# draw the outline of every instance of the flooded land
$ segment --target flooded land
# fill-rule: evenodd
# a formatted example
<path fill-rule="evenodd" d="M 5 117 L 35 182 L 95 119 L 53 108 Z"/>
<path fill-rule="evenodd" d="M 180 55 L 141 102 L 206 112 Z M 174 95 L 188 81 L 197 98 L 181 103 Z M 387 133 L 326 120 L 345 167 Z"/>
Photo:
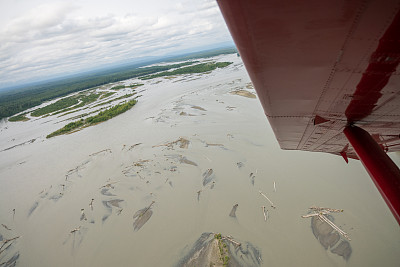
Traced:
<path fill-rule="evenodd" d="M 177 72 L 105 85 L 69 95 L 23 112 L 12 121 L 0 121 L 0 266 L 398 266 L 400 259 L 400 229 L 360 162 L 352 160 L 347 165 L 342 158 L 328 154 L 281 150 L 270 127 L 240 58 L 235 54 L 197 60 L 202 64 L 210 61 L 234 63 L 202 73 L 181 74 Z M 135 104 L 112 118 L 100 121 L 89 119 L 112 107 L 134 100 Z M 73 130 L 49 136 L 70 123 L 78 123 Z M 400 156 L 394 153 L 393 157 L 398 163 Z"/>

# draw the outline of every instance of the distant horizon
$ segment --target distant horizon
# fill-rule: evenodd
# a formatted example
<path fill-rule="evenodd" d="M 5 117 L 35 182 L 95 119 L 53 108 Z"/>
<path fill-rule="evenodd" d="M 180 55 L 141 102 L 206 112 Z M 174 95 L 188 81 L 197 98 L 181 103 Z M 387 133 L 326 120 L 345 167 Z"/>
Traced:
<path fill-rule="evenodd" d="M 190 55 L 194 55 L 199 53 L 211 51 L 216 51 L 222 49 L 236 49 L 235 43 L 225 43 L 223 44 L 219 44 L 211 45 L 207 47 L 203 48 L 195 47 L 197 48 L 182 51 L 171 54 L 167 54 L 162 56 L 152 56 L 140 57 L 111 64 L 107 64 L 95 67 L 90 69 L 80 70 L 75 72 L 71 72 L 66 74 L 56 74 L 51 77 L 32 79 L 30 81 L 22 80 L 18 82 L 4 86 L 0 84 L 0 94 L 9 92 L 15 90 L 34 85 L 47 84 L 45 83 L 52 82 L 61 81 L 66 79 L 88 75 L 90 75 L 90 73 L 94 73 L 104 71 L 110 71 L 117 68 L 134 66 L 139 65 L 145 66 L 149 64 L 160 63 L 167 59 Z"/>

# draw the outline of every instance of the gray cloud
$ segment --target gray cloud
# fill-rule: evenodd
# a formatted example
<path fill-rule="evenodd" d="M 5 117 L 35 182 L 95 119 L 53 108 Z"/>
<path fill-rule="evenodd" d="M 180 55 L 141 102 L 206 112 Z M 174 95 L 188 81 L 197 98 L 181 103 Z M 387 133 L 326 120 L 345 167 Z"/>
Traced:
<path fill-rule="evenodd" d="M 160 9 L 141 13 L 137 3 L 126 2 L 132 5 L 125 7 L 126 12 L 102 12 L 96 13 L 91 11 L 92 6 L 78 6 L 80 2 L 68 1 L 45 3 L 34 7 L 8 21 L 0 31 L 0 63 L 2 67 L 0 71 L 0 86 L 16 81 L 41 77 L 51 78 L 51 75 L 57 75 L 62 73 L 85 70 L 105 64 L 109 64 L 145 56 L 158 56 L 176 52 L 180 49 L 212 45 L 218 43 L 230 41 L 231 39 L 215 1 L 183 1 L 165 6 L 160 3 Z"/>

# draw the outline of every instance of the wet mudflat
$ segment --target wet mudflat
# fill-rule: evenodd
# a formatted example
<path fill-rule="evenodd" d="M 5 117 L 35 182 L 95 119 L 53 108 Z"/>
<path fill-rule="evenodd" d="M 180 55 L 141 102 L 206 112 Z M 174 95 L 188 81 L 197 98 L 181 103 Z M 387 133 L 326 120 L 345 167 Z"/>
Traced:
<path fill-rule="evenodd" d="M 235 54 L 220 57 L 220 61 L 234 61 L 233 65 L 205 74 L 188 75 L 144 81 L 140 100 L 132 109 L 108 121 L 73 134 L 46 139 L 46 135 L 60 127 L 57 119 L 52 117 L 13 123 L 3 121 L 0 125 L 0 245 L 8 248 L 0 254 L 0 263 L 19 266 L 200 266 L 210 266 L 206 255 L 213 255 L 216 265 L 224 263 L 225 256 L 229 257 L 229 266 L 397 266 L 400 261 L 400 230 L 360 163 L 353 161 L 346 165 L 341 158 L 329 155 L 280 150 L 257 99 L 231 93 L 240 90 L 254 94 L 244 67 Z M 312 205 L 343 209 L 342 213 L 329 215 L 334 223 L 349 235 L 352 241 L 347 241 L 324 222 L 315 218 L 301 218 Z M 221 241 L 214 236 L 221 232 Z M 131 79 L 127 84 L 139 82 Z"/>

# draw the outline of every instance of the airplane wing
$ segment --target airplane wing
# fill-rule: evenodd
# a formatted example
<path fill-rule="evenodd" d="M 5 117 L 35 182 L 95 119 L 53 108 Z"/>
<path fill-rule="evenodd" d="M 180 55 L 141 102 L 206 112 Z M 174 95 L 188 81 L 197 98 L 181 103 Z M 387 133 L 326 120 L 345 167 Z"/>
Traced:
<path fill-rule="evenodd" d="M 340 0 L 336 1 L 324 0 L 217 0 L 222 13 L 262 104 L 267 117 L 282 149 L 299 150 L 330 153 L 342 156 L 347 162 L 349 158 L 360 158 L 400 224 L 400 171 L 385 153 L 389 151 L 400 151 L 400 145 L 400 0 Z M 363 159 L 371 154 L 378 155 L 368 163 Z M 364 140 L 361 135 L 368 132 L 365 142 L 359 146 L 355 143 Z M 358 147 L 376 147 L 363 152 Z M 380 177 L 371 173 L 371 167 L 379 173 Z M 388 167 L 378 166 L 383 160 Z"/>

